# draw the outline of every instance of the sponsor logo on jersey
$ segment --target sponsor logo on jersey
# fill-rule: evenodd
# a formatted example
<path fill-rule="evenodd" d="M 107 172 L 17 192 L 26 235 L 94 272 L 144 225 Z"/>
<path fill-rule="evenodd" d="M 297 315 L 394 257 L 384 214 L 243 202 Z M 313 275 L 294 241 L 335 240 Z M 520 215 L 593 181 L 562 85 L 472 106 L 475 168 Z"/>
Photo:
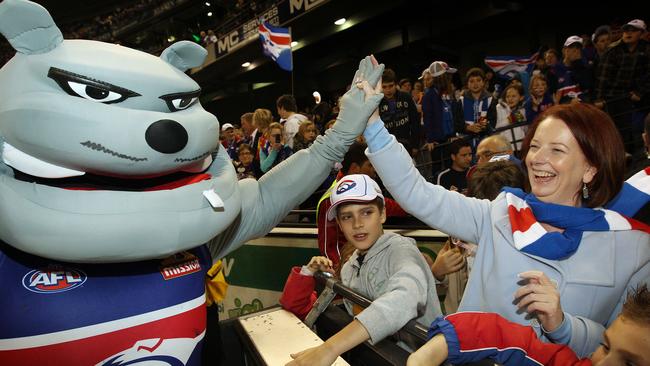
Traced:
<path fill-rule="evenodd" d="M 171 257 L 164 260 L 161 265 L 160 272 L 165 280 L 169 280 L 190 274 L 198 272 L 201 270 L 201 266 L 197 257 L 187 251 L 182 253 L 179 253 Z"/>
<path fill-rule="evenodd" d="M 58 293 L 71 290 L 79 287 L 83 285 L 87 279 L 87 275 L 81 270 L 59 265 L 52 265 L 47 267 L 28 272 L 23 278 L 22 282 L 24 287 L 28 290 L 37 293 Z"/>

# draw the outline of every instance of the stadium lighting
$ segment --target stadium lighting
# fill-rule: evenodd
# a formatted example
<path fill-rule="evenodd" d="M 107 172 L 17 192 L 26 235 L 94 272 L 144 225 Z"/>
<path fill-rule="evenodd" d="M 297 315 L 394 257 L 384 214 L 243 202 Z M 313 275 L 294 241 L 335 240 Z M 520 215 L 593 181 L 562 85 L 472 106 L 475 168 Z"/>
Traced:
<path fill-rule="evenodd" d="M 240 65 L 244 68 L 248 68 L 251 64 L 250 62 L 245 62 Z"/>
<path fill-rule="evenodd" d="M 209 7 L 210 5 L 211 7 L 211 3 L 209 2 L 205 2 L 205 5 Z"/>
<path fill-rule="evenodd" d="M 291 47 L 296 47 L 298 44 L 298 42 L 296 41 L 292 41 L 291 43 Z"/>
<path fill-rule="evenodd" d="M 336 25 L 340 25 L 339 26 L 344 24 L 346 21 L 346 19 L 345 18 L 341 18 L 337 20 L 333 23 Z"/>
<path fill-rule="evenodd" d="M 212 12 L 208 12 L 207 15 L 209 17 L 211 17 L 213 13 Z"/>

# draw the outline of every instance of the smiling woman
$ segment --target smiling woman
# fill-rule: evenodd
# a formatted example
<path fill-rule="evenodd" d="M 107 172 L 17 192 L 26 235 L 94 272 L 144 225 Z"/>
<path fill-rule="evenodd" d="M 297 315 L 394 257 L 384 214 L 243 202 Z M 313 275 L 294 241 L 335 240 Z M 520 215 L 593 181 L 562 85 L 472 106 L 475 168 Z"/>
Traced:
<path fill-rule="evenodd" d="M 580 106 L 561 105 L 546 111 L 530 129 L 523 145 L 523 150 L 529 175 L 529 189 L 540 201 L 575 206 L 600 207 L 612 200 L 622 188 L 625 164 L 624 148 L 619 133 L 607 114 L 596 108 L 581 104 Z"/>
<path fill-rule="evenodd" d="M 586 356 L 595 350 L 601 340 L 604 328 L 614 320 L 629 289 L 650 280 L 650 228 L 629 218 L 637 208 L 631 201 L 648 201 L 647 188 L 623 184 L 624 154 L 622 142 L 611 119 L 603 112 L 587 104 L 556 106 L 548 109 L 528 131 L 523 150 L 529 177 L 528 192 L 507 188 L 493 201 L 471 199 L 426 182 L 419 174 L 405 149 L 389 134 L 380 121 L 371 120 L 364 134 L 368 144 L 367 155 L 387 188 L 404 209 L 432 227 L 468 242 L 479 243 L 476 258 L 459 311 L 475 311 L 496 312 L 514 322 L 532 326 L 543 340 L 570 345 L 580 356 Z M 618 203 L 610 209 L 603 209 L 614 202 Z M 628 199 L 632 191 L 635 199 Z"/>

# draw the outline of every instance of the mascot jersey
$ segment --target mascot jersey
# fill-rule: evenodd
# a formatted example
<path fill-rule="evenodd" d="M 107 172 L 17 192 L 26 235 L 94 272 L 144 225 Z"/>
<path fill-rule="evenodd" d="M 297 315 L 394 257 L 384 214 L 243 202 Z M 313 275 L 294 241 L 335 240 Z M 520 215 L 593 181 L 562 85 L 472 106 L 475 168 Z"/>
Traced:
<path fill-rule="evenodd" d="M 0 257 L 0 306 L 3 310 L 0 316 L 0 365 L 99 365 L 112 366 L 137 364 L 152 360 L 157 365 L 199 365 L 200 346 L 205 332 L 205 300 L 203 279 L 210 266 L 209 252 L 205 246 L 177 254 L 163 260 L 152 260 L 121 264 L 70 264 L 28 255 L 2 243 Z"/>

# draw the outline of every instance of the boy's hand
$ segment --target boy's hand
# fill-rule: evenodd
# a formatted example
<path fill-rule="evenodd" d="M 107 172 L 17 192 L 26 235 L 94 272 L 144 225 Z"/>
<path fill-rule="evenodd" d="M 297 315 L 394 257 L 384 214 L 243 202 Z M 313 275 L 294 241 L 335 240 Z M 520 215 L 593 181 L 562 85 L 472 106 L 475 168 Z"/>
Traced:
<path fill-rule="evenodd" d="M 517 306 L 530 314 L 536 313 L 537 317 L 546 332 L 551 332 L 557 329 L 562 323 L 564 316 L 560 301 L 560 295 L 554 283 L 541 271 L 528 271 L 519 274 L 519 277 L 529 282 L 516 291 L 514 299 L 518 300 Z"/>
<path fill-rule="evenodd" d="M 465 265 L 465 261 L 464 257 L 457 248 L 450 248 L 448 242 L 438 253 L 433 265 L 430 267 L 434 276 L 438 281 L 442 281 L 447 274 L 457 272 Z"/>
<path fill-rule="evenodd" d="M 438 334 L 432 338 L 427 343 L 410 355 L 407 361 L 407 366 L 437 366 L 442 364 L 448 357 L 448 348 L 446 340 L 442 334 Z"/>
<path fill-rule="evenodd" d="M 329 349 L 328 345 L 326 343 L 316 347 L 310 348 L 295 354 L 289 354 L 294 360 L 286 364 L 286 366 L 330 366 L 335 362 L 338 356 L 334 352 Z"/>
<path fill-rule="evenodd" d="M 333 265 L 332 261 L 326 257 L 320 256 L 314 256 L 307 265 L 308 269 L 313 273 L 319 271 L 328 272 L 334 275 Z"/>

